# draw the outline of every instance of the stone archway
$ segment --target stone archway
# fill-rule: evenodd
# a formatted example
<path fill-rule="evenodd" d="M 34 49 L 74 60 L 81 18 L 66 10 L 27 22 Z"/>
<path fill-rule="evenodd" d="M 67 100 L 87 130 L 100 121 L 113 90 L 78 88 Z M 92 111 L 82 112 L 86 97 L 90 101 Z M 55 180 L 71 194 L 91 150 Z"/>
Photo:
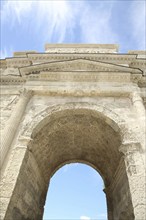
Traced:
<path fill-rule="evenodd" d="M 47 193 L 46 201 L 45 203 L 43 219 L 46 220 L 54 220 L 59 218 L 62 219 L 82 219 L 86 218 L 97 219 L 107 219 L 107 211 L 106 196 L 103 190 L 105 188 L 103 180 L 101 176 L 93 167 L 88 164 L 83 163 L 79 162 L 71 162 L 70 164 L 66 164 L 61 167 L 54 174 L 51 179 L 48 192 Z"/>
<path fill-rule="evenodd" d="M 145 220 L 145 195 L 145 126 L 145 110 L 143 100 L 145 97 L 145 62 L 143 58 L 144 52 L 140 51 L 136 51 L 125 54 L 115 54 L 117 47 L 116 45 L 47 45 L 47 51 L 44 53 L 21 52 L 15 53 L 13 58 L 1 60 L 2 108 L 2 122 L 1 143 L 0 152 L 1 156 L 0 161 L 1 176 L 0 187 L 1 196 L 0 203 L 0 218 L 4 220 L 34 220 L 38 220 L 42 218 L 44 204 L 50 178 L 59 167 L 67 163 L 79 161 L 89 164 L 95 168 L 101 175 L 104 180 L 108 211 L 108 219 L 111 220 Z"/>
<path fill-rule="evenodd" d="M 119 120 L 117 115 L 116 115 L 107 109 L 102 109 L 102 111 L 98 111 L 93 108 L 92 110 L 82 105 L 82 107 L 77 106 L 72 108 L 67 107 L 58 109 L 44 117 L 32 130 L 31 136 L 32 140 L 21 148 L 24 149 L 23 157 L 18 174 L 17 181 L 10 201 L 8 210 L 4 219 L 12 219 L 37 220 L 42 219 L 47 190 L 51 176 L 63 165 L 72 162 L 76 162 L 76 161 L 88 164 L 96 169 L 101 175 L 105 184 L 105 191 L 107 200 L 108 216 L 108 220 L 119 219 L 134 219 L 134 214 L 129 185 L 125 164 L 122 155 L 123 155 L 119 150 L 122 143 L 122 133 L 118 123 L 113 120 Z M 108 115 L 116 117 L 111 119 Z M 96 106 L 96 108 L 101 108 Z"/>

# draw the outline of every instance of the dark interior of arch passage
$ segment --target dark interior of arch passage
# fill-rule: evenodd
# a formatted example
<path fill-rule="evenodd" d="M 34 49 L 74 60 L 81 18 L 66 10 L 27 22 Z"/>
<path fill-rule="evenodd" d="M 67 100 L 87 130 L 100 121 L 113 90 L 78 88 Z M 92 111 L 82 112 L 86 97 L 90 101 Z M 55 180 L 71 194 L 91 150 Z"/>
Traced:
<path fill-rule="evenodd" d="M 108 217 L 109 220 L 130 220 L 134 219 L 132 205 L 129 191 L 129 187 L 124 164 L 121 154 L 118 149 L 121 142 L 119 131 L 115 131 L 110 125 L 106 123 L 105 119 L 99 115 L 94 115 L 91 110 L 79 109 L 81 110 L 67 110 L 50 116 L 40 128 L 32 135 L 33 140 L 27 150 L 21 168 L 15 189 L 10 203 L 11 203 L 9 210 L 6 217 L 9 219 L 37 220 L 41 220 L 43 215 L 44 208 L 47 191 L 50 179 L 55 172 L 63 165 L 72 162 L 80 162 L 89 164 L 97 170 L 101 175 L 104 181 L 106 197 L 107 201 Z"/>

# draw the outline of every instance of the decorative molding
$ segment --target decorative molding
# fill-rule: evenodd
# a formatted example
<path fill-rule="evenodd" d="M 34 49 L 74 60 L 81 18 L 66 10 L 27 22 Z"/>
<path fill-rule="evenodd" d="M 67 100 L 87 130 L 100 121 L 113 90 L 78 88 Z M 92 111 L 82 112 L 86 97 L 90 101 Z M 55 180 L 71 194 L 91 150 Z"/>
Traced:
<path fill-rule="evenodd" d="M 12 67 L 15 68 L 22 67 L 23 66 L 27 66 L 31 65 L 31 62 L 27 57 L 23 58 L 18 58 L 12 57 L 14 58 L 8 58 L 6 59 L 7 67 L 8 68 Z"/>
<path fill-rule="evenodd" d="M 128 142 L 123 144 L 119 147 L 119 151 L 123 153 L 125 156 L 131 152 L 134 152 L 141 151 L 141 147 L 139 142 Z"/>
<path fill-rule="evenodd" d="M 146 67 L 146 59 L 142 58 L 136 58 L 138 59 L 134 59 L 131 63 L 130 66 L 134 65 L 141 66 L 141 65 Z"/>
<path fill-rule="evenodd" d="M 19 69 L 22 76 L 32 74 L 37 74 L 41 72 L 42 71 L 83 71 L 93 71 L 98 72 L 102 71 L 123 72 L 129 72 L 137 74 L 141 74 L 142 72 L 141 70 L 133 68 L 126 67 L 121 65 L 117 65 L 115 64 L 102 62 L 96 61 L 87 60 L 83 59 L 75 59 L 73 60 L 64 61 L 56 62 L 52 62 L 40 64 L 35 65 L 26 67 L 22 67 Z"/>
<path fill-rule="evenodd" d="M 33 108 L 33 105 L 31 110 L 30 108 L 30 112 L 29 116 L 30 116 L 32 120 L 30 122 L 29 118 L 23 121 L 23 129 L 21 129 L 21 135 L 26 137 L 30 135 L 33 130 L 39 123 L 40 122 L 47 123 L 46 118 L 51 115 L 57 113 L 59 117 L 63 116 L 67 110 L 72 111 L 76 109 L 80 109 L 80 111 L 84 109 L 84 112 L 89 111 L 91 111 L 93 116 L 98 117 L 98 115 L 99 113 L 101 118 L 101 114 L 105 117 L 105 121 L 107 117 L 108 119 L 106 122 L 112 127 L 113 127 L 115 122 L 116 126 L 116 127 L 113 128 L 117 131 L 120 130 L 120 126 L 121 127 L 121 131 L 126 129 L 127 128 L 123 126 L 123 122 L 125 125 L 125 121 L 111 108 L 104 107 L 101 105 L 95 105 L 95 103 L 90 103 L 90 104 L 85 102 L 83 103 L 79 103 L 75 102 L 77 103 L 71 103 L 61 104 L 50 106 L 45 106 L 43 110 L 39 111 L 36 115 Z M 43 122 L 44 118 L 46 120 Z M 26 129 L 26 130 L 24 129 L 25 127 Z"/>
<path fill-rule="evenodd" d="M 7 75 L 9 76 L 4 76 L 0 77 L 0 84 L 3 85 L 21 85 L 25 83 L 26 81 L 26 79 L 19 76 L 13 77 L 15 76 L 11 76 Z"/>
<path fill-rule="evenodd" d="M 45 51 L 48 53 L 66 53 L 64 52 L 73 53 L 111 53 L 109 52 L 114 53 L 118 52 L 119 45 L 117 44 L 45 44 Z"/>
<path fill-rule="evenodd" d="M 71 72 L 55 72 L 43 71 L 39 73 L 41 74 L 33 74 L 26 76 L 26 79 L 31 80 L 45 80 L 53 82 L 107 82 L 130 82 L 131 80 L 131 74 L 128 72 L 124 73 L 120 72 L 98 72 L 95 73 L 91 72 L 84 72 L 86 71 L 79 72 L 75 71 Z M 139 79 L 138 75 L 137 77 L 137 81 Z"/>

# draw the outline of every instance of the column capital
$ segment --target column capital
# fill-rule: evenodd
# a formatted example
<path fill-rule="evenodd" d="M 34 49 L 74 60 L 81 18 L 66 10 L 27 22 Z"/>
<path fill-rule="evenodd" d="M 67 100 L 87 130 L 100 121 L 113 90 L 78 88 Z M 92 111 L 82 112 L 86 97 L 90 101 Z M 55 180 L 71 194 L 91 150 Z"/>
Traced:
<path fill-rule="evenodd" d="M 130 153 L 138 151 L 140 152 L 141 150 L 141 144 L 138 142 L 126 142 L 128 143 L 124 143 L 119 147 L 119 151 L 123 153 L 125 155 L 130 154 L 128 153 L 132 152 Z"/>
<path fill-rule="evenodd" d="M 29 98 L 31 98 L 33 95 L 33 90 L 28 90 L 25 88 L 22 90 L 20 90 L 20 97 Z"/>
<path fill-rule="evenodd" d="M 144 104 L 142 99 L 141 94 L 140 92 L 133 92 L 132 94 L 131 92 L 130 98 L 131 96 L 132 103 L 135 108 L 137 113 L 138 113 L 138 117 L 141 117 L 142 115 L 142 118 L 145 117 L 145 109 Z"/>
<path fill-rule="evenodd" d="M 29 148 L 27 149 L 31 150 L 31 142 L 34 140 L 32 138 L 24 136 L 22 136 L 18 138 L 18 142 L 16 146 L 17 147 L 23 148 L 21 147 L 25 148 Z"/>
<path fill-rule="evenodd" d="M 133 103 L 134 105 L 134 102 L 139 101 L 140 101 L 142 102 L 142 98 L 140 94 L 140 92 L 133 92 L 133 94 L 132 92 L 130 96 Z"/>

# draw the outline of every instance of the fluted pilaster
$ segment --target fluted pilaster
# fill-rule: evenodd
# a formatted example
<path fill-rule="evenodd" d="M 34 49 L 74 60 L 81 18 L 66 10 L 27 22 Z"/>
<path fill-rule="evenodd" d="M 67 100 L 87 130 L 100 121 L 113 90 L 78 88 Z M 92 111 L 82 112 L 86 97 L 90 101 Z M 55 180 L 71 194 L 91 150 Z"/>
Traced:
<path fill-rule="evenodd" d="M 0 164 L 0 168 L 2 167 L 4 160 L 9 149 L 15 136 L 16 132 L 22 117 L 26 108 L 28 101 L 29 103 L 30 98 L 32 95 L 32 91 L 30 91 L 24 90 L 21 94 L 19 99 L 8 121 L 5 128 L 4 129 L 1 134 L 1 144 L 0 153 L 1 157 Z"/>
<path fill-rule="evenodd" d="M 130 191 L 133 207 L 135 218 L 135 220 L 137 220 L 142 219 L 140 220 L 145 220 L 145 208 L 146 204 L 145 192 L 145 171 L 143 162 L 141 154 L 141 148 L 139 144 L 140 143 L 130 143 L 122 145 L 121 146 L 119 150 L 124 154 L 124 159 L 126 167 L 127 174 L 128 178 Z"/>

